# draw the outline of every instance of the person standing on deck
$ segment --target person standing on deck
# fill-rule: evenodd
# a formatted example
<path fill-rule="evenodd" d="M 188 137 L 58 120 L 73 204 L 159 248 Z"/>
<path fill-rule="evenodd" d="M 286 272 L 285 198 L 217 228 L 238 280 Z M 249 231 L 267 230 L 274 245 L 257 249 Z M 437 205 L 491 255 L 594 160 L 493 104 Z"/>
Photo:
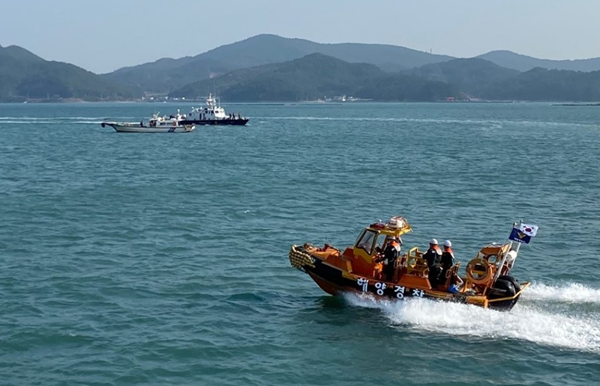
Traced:
<path fill-rule="evenodd" d="M 428 277 L 432 288 L 436 288 L 440 275 L 441 269 L 440 265 L 442 260 L 442 252 L 438 245 L 438 240 L 434 238 L 430 240 L 430 244 L 429 248 L 423 256 L 427 263 L 429 269 L 429 273 Z"/>
<path fill-rule="evenodd" d="M 389 242 L 383 253 L 383 259 L 382 257 L 383 267 L 383 272 L 385 276 L 385 281 L 392 282 L 394 277 L 395 271 L 395 264 L 397 260 L 400 255 L 401 248 L 400 243 L 397 238 L 393 237 Z"/>
<path fill-rule="evenodd" d="M 441 282 L 445 283 L 446 279 L 446 274 L 450 268 L 454 265 L 454 257 L 452 248 L 452 244 L 450 240 L 446 240 L 444 243 L 444 251 L 441 257 L 441 266 L 442 270 L 439 277 Z"/>

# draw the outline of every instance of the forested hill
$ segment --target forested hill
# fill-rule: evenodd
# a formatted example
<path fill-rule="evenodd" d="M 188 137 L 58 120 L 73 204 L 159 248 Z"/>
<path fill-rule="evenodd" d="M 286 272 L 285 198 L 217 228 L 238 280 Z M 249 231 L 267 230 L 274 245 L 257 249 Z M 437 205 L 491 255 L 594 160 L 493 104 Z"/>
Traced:
<path fill-rule="evenodd" d="M 116 100 L 131 99 L 141 95 L 141 90 L 109 80 L 71 64 L 45 60 L 20 47 L 14 46 L 0 47 L 0 102 L 20 101 L 28 99 L 43 99 L 47 100 L 74 99 L 92 100 L 109 99 Z"/>
<path fill-rule="evenodd" d="M 286 38 L 274 35 L 263 34 L 220 47 L 195 56 L 178 59 L 162 59 L 155 62 L 120 69 L 102 76 L 153 92 L 168 92 L 182 87 L 193 82 L 225 74 L 233 70 L 285 62 L 300 58 L 312 53 L 320 53 L 352 63 L 371 63 L 386 71 L 391 72 L 449 60 L 450 56 L 432 54 L 394 45 L 349 43 L 335 44 L 323 44 L 301 39 Z"/>
<path fill-rule="evenodd" d="M 271 64 L 233 71 L 222 76 L 193 83 L 170 93 L 170 97 L 178 97 L 197 98 L 216 90 L 220 96 L 228 100 L 247 101 L 287 101 L 314 100 L 327 96 L 348 94 L 352 95 L 366 83 L 385 74 L 382 70 L 372 64 L 354 64 L 320 54 L 311 54 L 302 58 L 282 63 Z"/>
<path fill-rule="evenodd" d="M 79 100 L 135 100 L 155 91 L 165 96 L 167 88 L 171 97 L 199 98 L 212 92 L 229 101 L 301 101 L 346 96 L 379 101 L 497 100 L 599 102 L 600 98 L 600 70 L 589 72 L 536 68 L 521 72 L 480 58 L 456 59 L 386 45 L 320 44 L 300 39 L 287 39 L 272 35 L 261 35 L 244 41 L 221 47 L 203 54 L 201 58 L 165 59 L 139 67 L 115 72 L 111 75 L 100 76 L 68 63 L 48 61 L 18 46 L 0 47 L 0 102 Z M 312 52 L 297 58 L 293 58 L 316 48 L 334 53 L 336 56 Z M 597 60 L 591 59 L 584 63 L 592 68 Z M 512 53 L 502 53 L 503 59 L 513 57 Z M 525 56 L 528 61 L 524 68 L 536 62 Z M 129 80 L 120 79 L 116 74 L 126 75 Z M 580 65 L 584 62 L 572 61 Z"/>
<path fill-rule="evenodd" d="M 459 59 L 425 66 L 401 73 L 389 74 L 371 64 L 350 63 L 321 54 L 312 54 L 293 61 L 237 70 L 216 78 L 195 82 L 170 93 L 170 97 L 196 99 L 215 91 L 225 99 L 233 101 L 292 101 L 313 100 L 345 95 L 380 101 L 426 101 L 479 99 L 486 100 L 558 101 L 600 101 L 600 71 L 588 72 L 549 70 L 537 68 L 523 73 L 502 67 L 481 59 Z"/>
<path fill-rule="evenodd" d="M 492 51 L 477 57 L 489 61 L 506 68 L 513 69 L 524 72 L 535 68 L 556 69 L 561 70 L 591 72 L 600 70 L 600 58 L 581 59 L 573 60 L 560 60 L 540 59 L 504 50 Z"/>
<path fill-rule="evenodd" d="M 424 66 L 408 71 L 407 74 L 414 75 L 429 80 L 433 80 L 452 84 L 468 97 L 478 98 L 483 96 L 492 85 L 517 77 L 521 72 L 505 68 L 488 61 L 476 58 L 470 59 L 456 59 L 441 63 L 428 65 Z"/>
<path fill-rule="evenodd" d="M 224 45 L 203 53 L 178 59 L 163 58 L 154 62 L 123 68 L 102 76 L 150 92 L 167 93 L 194 82 L 219 76 L 238 69 L 249 68 L 268 64 L 281 63 L 300 58 L 312 53 L 319 53 L 353 63 L 367 63 L 375 65 L 384 71 L 391 73 L 418 68 L 426 65 L 443 63 L 457 58 L 446 55 L 440 55 L 392 45 L 353 43 L 323 44 L 303 39 L 287 38 L 275 35 L 263 34 L 230 44 Z M 499 66 L 523 72 L 538 67 L 553 69 L 588 71 L 600 70 L 600 58 L 580 60 L 553 60 L 539 59 L 507 51 L 492 51 L 478 57 Z M 193 41 L 188 48 L 191 54 L 194 50 Z"/>
<path fill-rule="evenodd" d="M 461 93 L 460 98 L 467 99 L 474 98 L 488 100 L 544 101 L 600 101 L 600 71 L 587 72 L 560 70 L 550 70 L 542 68 L 537 68 L 524 72 L 508 69 L 481 59 L 473 58 L 471 59 L 457 59 L 442 63 L 424 66 L 410 71 L 408 73 L 430 80 L 441 81 L 455 86 Z"/>
<path fill-rule="evenodd" d="M 549 101 L 555 101 L 596 102 L 600 101 L 600 71 L 586 72 L 559 70 L 551 70 L 540 68 L 536 68 L 504 81 L 493 84 L 486 90 L 484 97 L 488 99 L 497 100 Z"/>
<path fill-rule="evenodd" d="M 260 66 L 234 71 L 216 78 L 196 82 L 170 93 L 170 97 L 198 98 L 216 90 L 220 96 L 227 100 L 244 101 L 300 101 L 313 100 L 344 95 L 361 97 L 367 99 L 397 101 L 433 101 L 457 95 L 457 89 L 446 83 L 427 80 L 412 76 L 387 74 L 376 66 L 371 64 L 350 63 L 321 54 L 311 54 L 302 58 L 287 62 Z"/>

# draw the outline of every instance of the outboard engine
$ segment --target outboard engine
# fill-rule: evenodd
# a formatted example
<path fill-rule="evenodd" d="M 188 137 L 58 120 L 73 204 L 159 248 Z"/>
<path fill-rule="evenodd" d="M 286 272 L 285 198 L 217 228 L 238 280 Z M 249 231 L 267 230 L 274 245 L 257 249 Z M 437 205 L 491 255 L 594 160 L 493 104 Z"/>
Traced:
<path fill-rule="evenodd" d="M 488 300 L 507 298 L 511 298 L 521 291 L 521 286 L 515 278 L 509 275 L 503 275 L 496 280 L 491 287 L 487 296 Z M 506 310 L 510 310 L 516 303 L 520 295 L 512 299 L 508 299 L 504 301 L 494 302 L 489 303 L 490 308 Z"/>

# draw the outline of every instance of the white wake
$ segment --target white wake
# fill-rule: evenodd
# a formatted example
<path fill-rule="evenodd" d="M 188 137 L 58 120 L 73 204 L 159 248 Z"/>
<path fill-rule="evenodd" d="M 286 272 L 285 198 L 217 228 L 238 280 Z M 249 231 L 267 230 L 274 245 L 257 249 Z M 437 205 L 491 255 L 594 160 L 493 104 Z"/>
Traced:
<path fill-rule="evenodd" d="M 502 312 L 485 309 L 476 306 L 421 299 L 412 299 L 397 302 L 376 300 L 355 295 L 346 295 L 347 300 L 355 306 L 381 309 L 392 325 L 400 325 L 421 330 L 452 335 L 482 337 L 496 339 L 518 339 L 544 345 L 596 353 L 600 353 L 600 312 L 588 309 L 584 303 L 600 303 L 600 290 L 594 289 L 578 284 L 569 284 L 563 287 L 556 287 L 538 284 L 527 290 L 529 299 L 548 301 L 565 301 L 582 303 L 582 309 L 559 311 L 544 307 L 542 303 L 523 302 L 524 298 L 509 312 Z"/>
<path fill-rule="evenodd" d="M 558 286 L 549 286 L 547 285 L 534 283 L 531 287 L 524 292 L 522 297 L 527 300 L 538 301 L 560 302 L 567 303 L 591 303 L 600 304 L 600 289 L 596 289 L 590 288 L 578 283 L 568 283 Z"/>

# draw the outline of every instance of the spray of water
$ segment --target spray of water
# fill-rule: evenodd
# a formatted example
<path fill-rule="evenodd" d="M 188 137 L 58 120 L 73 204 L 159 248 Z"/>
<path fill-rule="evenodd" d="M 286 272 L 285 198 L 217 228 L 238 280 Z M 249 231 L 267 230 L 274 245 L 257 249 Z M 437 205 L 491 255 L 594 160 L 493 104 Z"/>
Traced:
<path fill-rule="evenodd" d="M 453 335 L 483 337 L 495 339 L 513 339 L 529 341 L 538 344 L 582 351 L 600 353 L 600 313 L 585 307 L 585 303 L 600 303 L 600 291 L 578 284 L 570 284 L 560 287 L 537 284 L 528 290 L 529 301 L 518 303 L 511 312 L 500 312 L 469 305 L 417 299 L 398 302 L 380 301 L 355 295 L 347 295 L 347 299 L 352 305 L 380 309 L 392 324 L 433 332 Z M 562 310 L 552 307 L 552 303 L 566 301 L 583 305 L 582 310 L 576 309 Z"/>
<path fill-rule="evenodd" d="M 600 289 L 593 289 L 578 283 L 566 283 L 560 286 L 551 286 L 535 283 L 531 288 L 524 292 L 523 298 L 528 300 L 535 301 L 561 302 L 566 303 L 579 303 L 600 304 Z"/>

